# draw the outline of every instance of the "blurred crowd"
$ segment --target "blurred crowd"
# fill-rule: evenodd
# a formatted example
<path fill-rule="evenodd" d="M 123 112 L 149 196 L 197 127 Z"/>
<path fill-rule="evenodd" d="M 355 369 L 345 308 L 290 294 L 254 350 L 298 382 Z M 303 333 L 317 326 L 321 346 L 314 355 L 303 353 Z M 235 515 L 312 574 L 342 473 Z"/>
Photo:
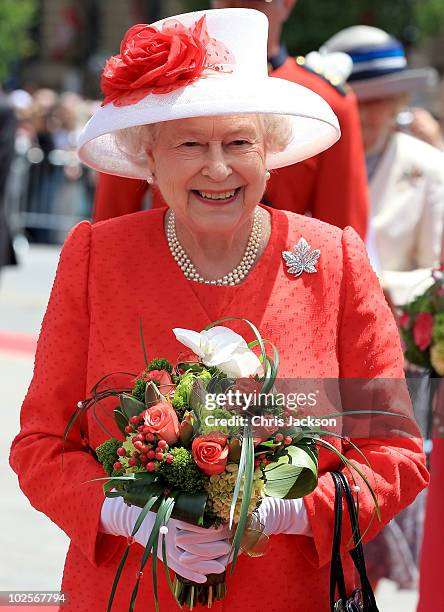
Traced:
<path fill-rule="evenodd" d="M 43 243 L 61 243 L 70 228 L 83 218 L 90 218 L 95 182 L 95 174 L 79 163 L 76 151 L 77 138 L 80 130 L 93 112 L 97 103 L 70 92 L 59 93 L 47 87 L 30 92 L 20 89 L 3 96 L 3 106 L 8 109 L 3 122 L 14 126 L 13 132 L 9 130 L 10 138 L 2 138 L 2 148 L 12 150 L 8 155 L 8 175 L 5 180 L 3 199 L 3 207 L 10 239 L 23 239 Z"/>

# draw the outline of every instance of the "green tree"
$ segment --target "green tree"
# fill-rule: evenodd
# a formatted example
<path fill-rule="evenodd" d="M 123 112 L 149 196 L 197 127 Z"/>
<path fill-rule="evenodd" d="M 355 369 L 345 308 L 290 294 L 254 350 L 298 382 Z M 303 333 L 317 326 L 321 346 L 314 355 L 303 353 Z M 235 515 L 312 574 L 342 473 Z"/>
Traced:
<path fill-rule="evenodd" d="M 0 0 L 0 84 L 7 76 L 12 62 L 16 60 L 28 57 L 33 52 L 33 45 L 30 33 L 30 28 L 33 24 L 36 17 L 37 9 L 37 0 Z"/>

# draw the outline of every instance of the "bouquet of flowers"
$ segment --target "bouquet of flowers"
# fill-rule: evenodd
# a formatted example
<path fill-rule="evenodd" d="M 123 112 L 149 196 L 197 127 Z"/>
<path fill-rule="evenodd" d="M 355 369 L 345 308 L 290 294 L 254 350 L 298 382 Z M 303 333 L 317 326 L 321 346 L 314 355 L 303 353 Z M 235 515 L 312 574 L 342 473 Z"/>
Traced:
<path fill-rule="evenodd" d="M 412 302 L 400 308 L 399 324 L 404 345 L 404 353 L 407 360 L 411 363 L 434 371 L 440 376 L 444 376 L 444 267 L 432 271 L 433 283 L 423 294 L 417 297 Z"/>
<path fill-rule="evenodd" d="M 186 604 L 191 610 L 198 601 L 210 607 L 214 600 L 223 598 L 226 588 L 226 575 L 210 575 L 204 585 L 193 583 L 176 575 L 173 582 L 170 578 L 164 543 L 165 527 L 171 517 L 204 527 L 228 524 L 232 530 L 230 561 L 232 574 L 240 551 L 255 556 L 263 554 L 265 537 L 255 517 L 255 511 L 266 496 L 289 499 L 306 496 L 316 487 L 318 474 L 317 446 L 322 445 L 336 452 L 348 467 L 356 470 L 371 489 L 364 475 L 317 431 L 285 426 L 286 407 L 274 402 L 274 387 L 279 365 L 278 351 L 271 342 L 262 338 L 256 327 L 245 319 L 239 319 L 247 324 L 256 338 L 249 343 L 231 329 L 219 324 L 233 319 L 222 319 L 200 332 L 174 328 L 175 337 L 193 351 L 174 365 L 164 358 L 147 359 L 141 331 L 146 367 L 141 374 L 132 378 L 132 385 L 126 389 L 105 386 L 107 375 L 93 388 L 91 397 L 79 403 L 66 428 L 65 440 L 77 420 L 82 433 L 82 418 L 90 408 L 100 425 L 96 408 L 105 397 L 118 397 L 119 404 L 114 411 L 114 419 L 122 435 L 121 439 L 110 438 L 94 450 L 107 475 L 103 493 L 108 497 L 121 496 L 127 504 L 141 507 L 142 511 L 133 529 L 133 537 L 150 509 L 158 514 L 141 560 L 139 577 L 135 584 L 129 608 L 133 610 L 141 574 L 151 553 L 152 557 L 155 603 L 157 611 L 157 547 L 161 545 L 168 584 L 179 606 Z M 117 571 L 108 606 L 109 611 L 128 552 L 127 548 Z M 253 417 L 266 416 L 266 425 L 253 426 Z M 230 397 L 230 402 L 220 402 L 221 397 Z M 266 408 L 261 403 L 261 398 L 266 397 Z M 272 358 L 265 350 L 271 346 Z"/>

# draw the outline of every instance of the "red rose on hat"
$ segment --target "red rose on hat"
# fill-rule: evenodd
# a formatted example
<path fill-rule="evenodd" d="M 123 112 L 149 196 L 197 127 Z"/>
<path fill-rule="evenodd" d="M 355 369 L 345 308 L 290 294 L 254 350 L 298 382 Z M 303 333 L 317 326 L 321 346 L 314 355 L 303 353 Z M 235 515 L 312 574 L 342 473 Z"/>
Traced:
<path fill-rule="evenodd" d="M 170 20 L 164 23 L 161 30 L 146 24 L 138 24 L 129 29 L 121 43 L 120 54 L 112 57 L 107 61 L 101 80 L 102 91 L 105 96 L 102 106 L 112 102 L 117 106 L 123 106 L 135 104 L 149 94 L 164 94 L 187 85 L 197 79 L 207 67 L 216 70 L 224 70 L 223 65 L 215 65 L 214 56 L 220 57 L 221 64 L 230 63 L 232 58 L 225 46 L 210 38 L 207 32 L 205 15 L 189 29 L 177 20 Z"/>

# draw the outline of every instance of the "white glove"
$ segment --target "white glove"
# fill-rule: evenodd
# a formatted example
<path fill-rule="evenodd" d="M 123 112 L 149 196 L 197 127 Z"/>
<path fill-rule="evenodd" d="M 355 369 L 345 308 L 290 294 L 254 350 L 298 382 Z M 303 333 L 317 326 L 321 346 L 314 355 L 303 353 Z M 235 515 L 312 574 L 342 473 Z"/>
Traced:
<path fill-rule="evenodd" d="M 281 499 L 270 497 L 266 497 L 258 508 L 255 513 L 260 521 L 264 526 L 264 532 L 266 535 L 279 534 L 294 534 L 311 536 L 312 534 L 304 503 L 302 498 L 294 499 Z"/>
<path fill-rule="evenodd" d="M 230 533 L 227 526 L 217 529 L 206 529 L 173 519 L 169 519 L 167 528 L 169 532 L 165 535 L 166 553 L 169 567 L 181 576 L 197 583 L 205 583 L 207 574 L 216 573 L 222 573 L 227 565 L 230 546 L 228 539 Z M 108 534 L 129 537 L 136 521 L 141 512 L 140 508 L 126 505 L 122 498 L 105 498 L 101 512 L 100 531 Z M 133 539 L 145 548 L 157 515 L 149 511 Z M 162 560 L 161 534 L 157 552 L 158 559 Z"/>

